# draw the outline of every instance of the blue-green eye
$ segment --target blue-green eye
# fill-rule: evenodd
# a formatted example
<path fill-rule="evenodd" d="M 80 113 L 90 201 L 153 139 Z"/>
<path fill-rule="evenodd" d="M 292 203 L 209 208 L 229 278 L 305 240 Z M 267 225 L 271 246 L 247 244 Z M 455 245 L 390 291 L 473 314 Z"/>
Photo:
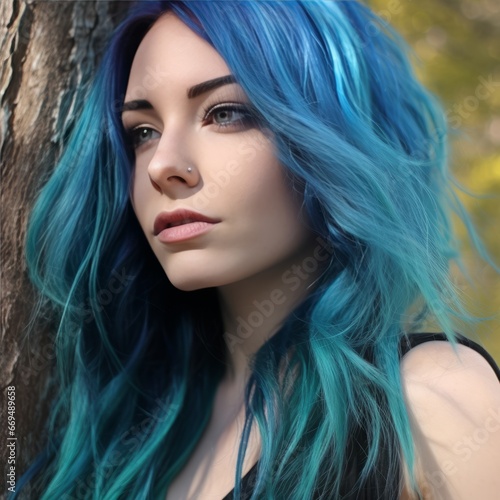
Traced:
<path fill-rule="evenodd" d="M 161 137 L 160 133 L 153 129 L 145 126 L 140 126 L 133 129 L 127 131 L 127 135 L 133 148 L 136 149 L 150 140 L 155 139 Z"/>
<path fill-rule="evenodd" d="M 204 124 L 214 124 L 219 129 L 227 128 L 228 129 L 241 129 L 250 126 L 255 121 L 251 112 L 247 106 L 235 103 L 222 103 L 211 107 L 207 110 L 205 112 L 203 120 Z"/>

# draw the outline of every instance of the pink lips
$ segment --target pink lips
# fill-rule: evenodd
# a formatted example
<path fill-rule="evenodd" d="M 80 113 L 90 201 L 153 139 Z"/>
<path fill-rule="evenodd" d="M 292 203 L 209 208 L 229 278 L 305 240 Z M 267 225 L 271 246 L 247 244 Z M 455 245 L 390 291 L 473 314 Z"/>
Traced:
<path fill-rule="evenodd" d="M 186 209 L 179 209 L 172 212 L 163 212 L 158 215 L 154 222 L 154 235 L 158 237 L 159 241 L 166 243 L 171 243 L 186 240 L 205 233 L 211 229 L 214 225 L 220 221 Z"/>

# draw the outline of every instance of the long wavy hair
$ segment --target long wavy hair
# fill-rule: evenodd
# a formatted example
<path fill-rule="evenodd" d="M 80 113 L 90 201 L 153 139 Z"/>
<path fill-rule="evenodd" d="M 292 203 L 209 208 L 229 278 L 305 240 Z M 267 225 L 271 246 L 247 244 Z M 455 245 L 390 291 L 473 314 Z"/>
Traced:
<path fill-rule="evenodd" d="M 228 352 L 215 288 L 186 292 L 176 289 L 169 281 L 149 247 L 132 210 L 129 196 L 134 160 L 119 118 L 132 61 L 141 40 L 161 14 L 171 11 L 218 51 L 248 96 L 263 125 L 272 132 L 281 165 L 304 192 L 304 206 L 315 231 L 330 250 L 328 265 L 318 285 L 253 357 L 245 395 L 246 421 L 239 449 L 235 481 L 235 499 L 239 495 L 243 460 L 252 423 L 257 422 L 263 445 L 252 499 L 371 498 L 398 498 L 405 473 L 417 496 L 412 438 L 400 381 L 399 346 L 402 338 L 430 312 L 452 341 L 454 315 L 465 315 L 449 275 L 450 261 L 458 257 L 449 214 L 461 209 L 452 189 L 447 164 L 446 125 L 442 108 L 414 76 L 403 40 L 359 1 L 149 1 L 139 2 L 115 33 L 60 162 L 39 197 L 30 219 L 26 252 L 31 278 L 58 316 L 56 343 L 60 392 L 52 412 L 48 446 L 17 484 L 21 490 L 31 483 L 43 500 L 78 498 L 104 500 L 162 498 L 174 477 L 183 467 L 209 420 L 217 384 L 225 374 Z"/>

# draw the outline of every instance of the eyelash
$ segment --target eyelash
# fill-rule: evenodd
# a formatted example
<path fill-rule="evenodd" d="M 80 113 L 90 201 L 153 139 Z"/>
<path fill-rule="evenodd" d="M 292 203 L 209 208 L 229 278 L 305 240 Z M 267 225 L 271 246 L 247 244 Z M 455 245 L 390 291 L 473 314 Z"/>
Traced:
<path fill-rule="evenodd" d="M 218 112 L 235 113 L 239 113 L 243 116 L 232 123 L 225 124 L 213 123 L 217 128 L 217 131 L 238 131 L 255 124 L 255 119 L 247 105 L 239 103 L 224 102 L 210 105 L 204 108 L 200 118 L 204 126 L 211 124 L 206 122 Z M 126 129 L 126 135 L 134 150 L 146 143 L 151 139 L 140 140 L 139 134 L 146 131 L 160 134 L 151 127 L 142 126 L 132 127 Z"/>
<path fill-rule="evenodd" d="M 239 127 L 241 127 L 250 124 L 252 121 L 252 114 L 248 107 L 244 104 L 232 102 L 227 102 L 223 103 L 219 103 L 210 105 L 204 108 L 202 122 L 205 123 L 209 117 L 214 115 L 217 112 L 223 111 L 228 112 L 239 112 L 244 116 L 236 122 L 239 122 Z M 233 122 L 233 124 L 216 124 L 218 130 L 226 128 L 230 128 L 235 126 Z"/>

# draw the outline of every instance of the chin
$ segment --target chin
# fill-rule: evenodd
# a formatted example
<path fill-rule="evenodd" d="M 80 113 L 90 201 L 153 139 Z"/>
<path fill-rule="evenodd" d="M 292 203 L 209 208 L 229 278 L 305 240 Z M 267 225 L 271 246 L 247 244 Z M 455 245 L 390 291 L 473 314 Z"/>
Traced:
<path fill-rule="evenodd" d="M 238 273 L 218 272 L 215 268 L 210 269 L 209 267 L 202 269 L 193 266 L 188 270 L 179 266 L 174 270 L 164 268 L 167 277 L 172 285 L 176 288 L 183 291 L 193 291 L 208 288 L 213 288 L 222 286 L 239 281 L 241 277 Z"/>
<path fill-rule="evenodd" d="M 181 291 L 187 292 L 199 290 L 210 287 L 210 285 L 204 285 L 198 281 L 180 281 L 178 282 L 171 280 L 170 281 L 175 288 Z"/>
<path fill-rule="evenodd" d="M 199 272 L 195 274 L 188 272 L 183 272 L 179 270 L 175 272 L 169 272 L 165 270 L 168 279 L 174 287 L 182 291 L 192 291 L 219 286 L 220 286 L 220 282 L 212 276 L 207 276 Z"/>

